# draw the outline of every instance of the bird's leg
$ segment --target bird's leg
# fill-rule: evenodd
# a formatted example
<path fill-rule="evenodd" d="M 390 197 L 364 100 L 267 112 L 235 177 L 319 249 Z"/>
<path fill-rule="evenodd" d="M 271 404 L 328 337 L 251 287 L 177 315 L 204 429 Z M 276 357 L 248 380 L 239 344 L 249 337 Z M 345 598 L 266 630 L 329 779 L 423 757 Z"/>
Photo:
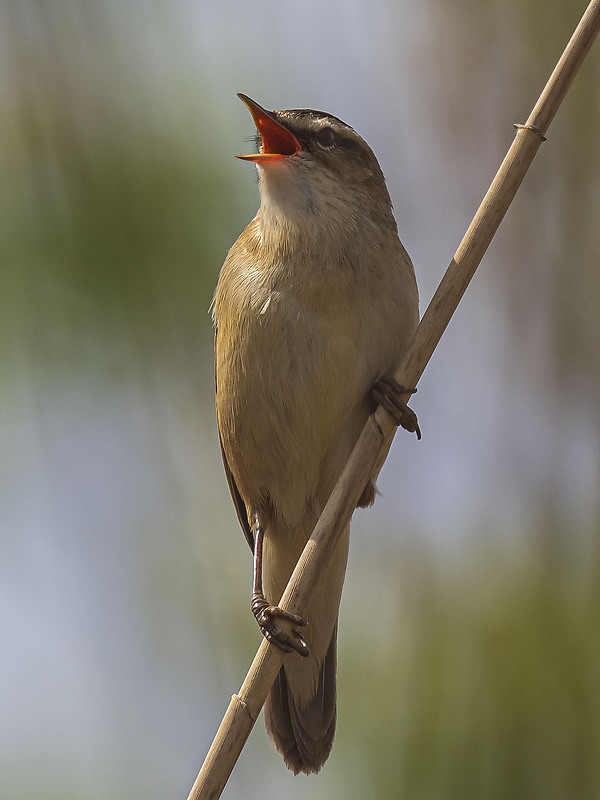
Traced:
<path fill-rule="evenodd" d="M 306 626 L 308 621 L 299 616 L 283 610 L 277 606 L 270 605 L 264 596 L 262 584 L 262 564 L 264 529 L 258 513 L 254 512 L 252 527 L 254 538 L 254 559 L 253 590 L 251 602 L 251 609 L 265 638 L 271 643 L 277 646 L 286 653 L 296 652 L 302 656 L 307 657 L 310 651 L 299 632 L 292 628 L 291 636 L 276 626 L 277 618 L 287 620 L 298 626 Z"/>
<path fill-rule="evenodd" d="M 416 414 L 402 399 L 402 395 L 415 393 L 417 389 L 410 389 L 400 385 L 393 376 L 385 375 L 374 382 L 371 388 L 371 398 L 377 405 L 381 405 L 392 418 L 398 426 L 402 426 L 407 431 L 416 433 L 418 439 L 422 438 Z"/>

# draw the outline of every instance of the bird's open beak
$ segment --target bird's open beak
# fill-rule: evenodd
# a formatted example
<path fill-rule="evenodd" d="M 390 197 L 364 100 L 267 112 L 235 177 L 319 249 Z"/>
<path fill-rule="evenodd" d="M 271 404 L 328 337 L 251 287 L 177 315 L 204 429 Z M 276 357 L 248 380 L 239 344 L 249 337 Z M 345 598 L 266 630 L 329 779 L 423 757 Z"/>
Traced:
<path fill-rule="evenodd" d="M 244 94 L 238 93 L 238 97 L 243 101 L 250 111 L 262 140 L 263 152 L 245 155 L 238 155 L 237 157 L 244 160 L 254 161 L 260 163 L 270 162 L 296 155 L 301 149 L 301 145 L 293 134 L 275 119 L 272 113 L 263 108 Z"/>

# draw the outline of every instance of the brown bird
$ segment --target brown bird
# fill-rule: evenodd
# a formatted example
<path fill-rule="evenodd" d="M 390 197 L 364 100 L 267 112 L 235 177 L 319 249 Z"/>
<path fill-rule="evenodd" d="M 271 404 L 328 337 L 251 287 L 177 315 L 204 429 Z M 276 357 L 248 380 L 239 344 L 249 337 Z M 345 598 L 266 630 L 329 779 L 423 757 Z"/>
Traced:
<path fill-rule="evenodd" d="M 370 413 L 380 402 L 402 426 L 420 435 L 416 417 L 399 396 L 408 392 L 391 378 L 418 322 L 418 293 L 412 264 L 398 237 L 390 199 L 379 163 L 367 143 L 348 125 L 330 114 L 307 109 L 268 111 L 240 93 L 258 128 L 259 153 L 238 157 L 257 163 L 261 208 L 231 248 L 221 271 L 214 301 L 217 418 L 225 471 L 241 526 L 254 553 L 253 612 L 265 637 L 288 654 L 264 707 L 267 733 L 293 772 L 317 773 L 331 751 L 336 721 L 336 644 L 338 612 L 347 559 L 350 528 L 344 533 L 301 618 L 276 607 L 296 563 Z M 374 476 L 363 492 L 359 506 L 371 505 L 375 495 Z M 294 623 L 289 635 L 277 623 L 282 617 Z"/>

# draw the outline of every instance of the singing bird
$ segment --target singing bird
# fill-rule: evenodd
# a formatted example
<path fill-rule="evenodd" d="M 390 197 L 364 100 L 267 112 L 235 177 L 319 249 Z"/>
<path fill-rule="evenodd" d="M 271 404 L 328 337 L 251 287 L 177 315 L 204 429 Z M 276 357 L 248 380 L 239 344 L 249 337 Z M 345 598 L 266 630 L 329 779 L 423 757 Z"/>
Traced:
<path fill-rule="evenodd" d="M 400 241 L 385 180 L 375 154 L 353 128 L 329 114 L 309 109 L 269 111 L 240 93 L 255 121 L 259 153 L 238 156 L 257 165 L 261 208 L 231 248 L 222 267 L 213 303 L 217 419 L 225 473 L 241 525 L 255 557 L 251 608 L 266 639 L 288 653 L 264 708 L 267 733 L 293 772 L 317 773 L 331 752 L 336 722 L 336 645 L 338 613 L 348 554 L 349 527 L 345 531 L 301 618 L 276 607 L 294 567 L 370 413 L 379 403 L 405 428 L 421 436 L 415 414 L 400 397 L 410 391 L 391 378 L 418 322 L 418 292 L 412 263 Z M 360 507 L 373 504 L 376 474 L 361 494 Z M 279 624 L 282 617 L 294 624 L 289 634 Z"/>

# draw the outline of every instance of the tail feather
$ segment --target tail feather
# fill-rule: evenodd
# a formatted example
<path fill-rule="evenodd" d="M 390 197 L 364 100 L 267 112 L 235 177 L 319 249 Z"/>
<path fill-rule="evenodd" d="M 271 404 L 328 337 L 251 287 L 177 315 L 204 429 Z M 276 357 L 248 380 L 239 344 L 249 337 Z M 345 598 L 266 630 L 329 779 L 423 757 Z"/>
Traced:
<path fill-rule="evenodd" d="M 337 628 L 336 624 L 326 656 L 321 665 L 319 679 L 315 694 L 307 705 L 301 706 L 296 703 L 285 674 L 285 666 L 282 667 L 267 699 L 264 710 L 267 733 L 289 768 L 296 774 L 302 772 L 309 774 L 318 772 L 326 760 L 332 748 L 336 723 L 336 688 Z"/>

